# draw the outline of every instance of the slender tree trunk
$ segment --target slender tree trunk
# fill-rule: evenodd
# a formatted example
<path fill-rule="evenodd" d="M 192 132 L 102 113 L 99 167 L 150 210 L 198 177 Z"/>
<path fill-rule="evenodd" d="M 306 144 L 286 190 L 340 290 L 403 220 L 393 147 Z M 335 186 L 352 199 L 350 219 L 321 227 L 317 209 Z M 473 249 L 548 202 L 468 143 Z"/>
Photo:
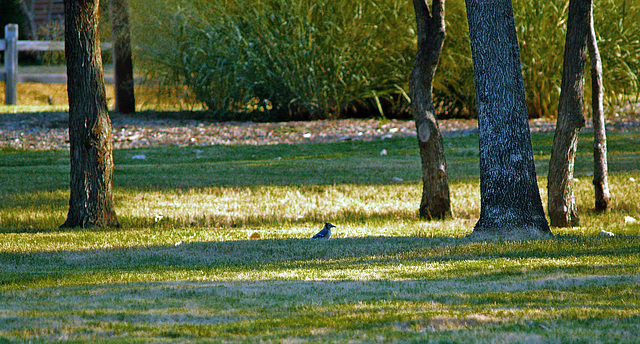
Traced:
<path fill-rule="evenodd" d="M 107 107 L 98 30 L 98 0 L 65 0 L 65 54 L 67 62 L 69 111 L 70 161 L 70 195 L 69 210 L 66 221 L 61 227 L 115 227 L 119 226 L 114 209 L 112 182 L 114 167 L 112 156 L 112 129 Z"/>
<path fill-rule="evenodd" d="M 570 0 L 563 68 L 563 72 L 557 122 L 549 165 L 548 184 L 548 209 L 551 225 L 560 227 L 579 226 L 579 217 L 572 186 L 575 159 L 579 130 L 586 125 L 583 110 L 584 77 L 587 54 L 587 42 L 589 34 L 589 17 L 593 0 Z"/>
<path fill-rule="evenodd" d="M 436 219 L 442 219 L 451 216 L 450 195 L 446 167 L 446 162 L 442 138 L 435 115 L 435 109 L 432 96 L 432 89 L 433 81 L 445 36 L 444 8 L 445 0 L 433 0 L 432 5 L 433 16 L 430 12 L 426 0 L 414 0 L 418 35 L 418 46 L 416 60 L 410 78 L 410 88 L 413 115 L 418 134 L 418 141 L 422 163 L 423 181 L 423 193 L 419 212 L 421 218 Z"/>
<path fill-rule="evenodd" d="M 33 1 L 20 1 L 20 6 L 23 12 L 27 18 L 29 23 L 28 33 L 27 36 L 33 38 L 31 39 L 36 39 L 35 35 L 36 35 L 37 26 L 36 25 L 34 16 L 33 9 L 34 6 Z"/>
<path fill-rule="evenodd" d="M 529 127 L 520 57 L 511 0 L 466 0 L 467 11 L 474 68 L 474 76 L 479 120 L 480 148 L 481 215 L 471 236 L 496 235 L 514 237 L 536 237 L 552 235 L 544 213 L 538 187 Z"/>
<path fill-rule="evenodd" d="M 598 47 L 593 18 L 593 10 L 591 10 L 589 18 L 590 34 L 589 32 L 588 47 L 591 64 L 592 92 L 592 119 L 594 130 L 594 177 L 593 182 L 595 189 L 595 210 L 600 212 L 609 210 L 611 205 L 609 188 L 607 175 L 608 171 L 607 162 L 607 148 L 603 101 L 603 90 L 602 63 Z"/>
<path fill-rule="evenodd" d="M 113 41 L 113 50 L 115 81 L 115 89 L 116 111 L 122 113 L 135 113 L 135 103 L 133 69 L 130 32 L 127 0 L 109 0 L 110 18 Z"/>

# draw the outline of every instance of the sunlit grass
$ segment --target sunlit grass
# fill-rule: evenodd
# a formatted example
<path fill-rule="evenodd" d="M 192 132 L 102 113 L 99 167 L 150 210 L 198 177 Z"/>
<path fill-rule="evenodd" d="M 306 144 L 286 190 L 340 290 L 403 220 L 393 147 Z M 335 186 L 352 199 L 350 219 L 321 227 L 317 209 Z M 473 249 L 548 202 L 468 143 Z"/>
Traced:
<path fill-rule="evenodd" d="M 69 108 L 68 104 L 67 85 L 63 84 L 17 83 L 17 105 L 5 105 L 4 100 L 5 93 L 0 91 L 0 113 L 6 114 L 19 113 L 62 112 L 68 112 Z M 193 110 L 203 110 L 203 105 L 196 105 L 190 100 L 175 95 L 165 94 L 160 95 L 156 87 L 148 85 L 141 84 L 135 86 L 136 108 L 137 111 L 153 110 L 156 111 L 172 111 L 188 109 Z M 58 68 L 50 71 L 50 66 L 35 66 L 28 68 L 21 68 L 20 73 L 30 73 L 45 74 L 53 72 L 58 74 Z M 105 86 L 108 108 L 112 111 L 115 107 L 115 89 L 113 85 L 106 84 Z M 0 82 L 0 90 L 4 90 L 5 87 L 4 82 Z"/>
<path fill-rule="evenodd" d="M 585 342 L 633 342 L 637 335 L 638 315 L 638 238 L 606 239 L 575 237 L 546 241 L 478 243 L 464 239 L 391 237 L 341 239 L 319 242 L 305 239 L 213 242 L 131 248 L 1 254 L 3 272 L 1 285 L 3 317 L 0 321 L 3 336 L 38 340 L 123 341 L 147 340 L 160 341 L 214 341 L 226 340 L 248 342 L 297 338 L 317 342 L 354 340 L 366 343 L 371 336 L 381 341 L 424 340 L 428 338 L 452 339 L 456 342 L 495 342 L 495 338 L 510 334 L 511 342 L 525 342 L 525 338 L 537 337 L 542 341 L 564 341 L 570 338 L 583 338 Z"/>
<path fill-rule="evenodd" d="M 374 238 L 337 239 L 328 245 L 305 239 L 287 240 L 220 242 L 204 242 L 174 245 L 141 246 L 124 249 L 105 248 L 80 251 L 60 251 L 3 254 L 3 289 L 19 286 L 37 287 L 72 286 L 88 283 L 92 284 L 160 281 L 226 281 L 291 280 L 320 281 L 333 280 L 370 281 L 384 280 L 397 281 L 432 280 L 436 283 L 471 280 L 487 283 L 492 281 L 501 286 L 507 278 L 509 283 L 495 289 L 478 287 L 472 288 L 479 292 L 525 290 L 536 284 L 549 287 L 554 279 L 571 278 L 588 284 L 589 280 L 610 279 L 628 283 L 637 281 L 640 277 L 636 275 L 639 254 L 633 247 L 638 244 L 637 238 L 616 239 L 601 246 L 597 239 L 577 240 L 573 237 L 562 238 L 556 241 L 530 244 L 514 243 L 499 243 L 481 246 L 463 239 L 437 239 L 398 237 L 378 237 Z"/>
<path fill-rule="evenodd" d="M 416 217 L 421 191 L 419 163 L 415 138 L 311 145 L 204 147 L 198 157 L 189 146 L 114 151 L 116 212 L 123 228 L 97 230 L 59 229 L 68 208 L 68 151 L 33 152 L 5 150 L 0 155 L 0 343 L 72 341 L 82 343 L 161 342 L 358 342 L 561 343 L 573 341 L 588 343 L 635 343 L 640 335 L 640 300 L 636 289 L 640 279 L 639 224 L 626 221 L 625 216 L 640 219 L 640 179 L 637 134 L 610 134 L 612 211 L 604 214 L 593 213 L 589 135 L 583 135 L 578 154 L 575 185 L 582 226 L 568 229 L 553 228 L 557 238 L 531 241 L 475 241 L 467 238 L 480 214 L 480 200 L 477 161 L 477 136 L 446 138 L 454 218 L 442 221 L 422 221 Z M 546 204 L 546 167 L 552 134 L 533 135 L 541 194 Z M 310 240 L 326 220 L 338 225 L 329 241 Z M 597 236 L 602 228 L 617 234 L 612 239 Z M 144 153 L 146 161 L 130 158 Z"/>

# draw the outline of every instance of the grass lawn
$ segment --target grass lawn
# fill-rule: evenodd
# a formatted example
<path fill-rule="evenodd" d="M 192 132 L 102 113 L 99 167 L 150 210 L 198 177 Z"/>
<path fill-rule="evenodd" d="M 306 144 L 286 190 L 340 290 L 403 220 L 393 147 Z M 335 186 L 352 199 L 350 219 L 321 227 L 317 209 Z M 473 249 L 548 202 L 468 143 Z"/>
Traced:
<path fill-rule="evenodd" d="M 583 226 L 569 229 L 552 228 L 557 238 L 533 241 L 474 241 L 464 237 L 471 232 L 480 212 L 477 135 L 445 139 L 454 216 L 451 220 L 429 222 L 416 219 L 421 190 L 419 157 L 415 138 L 299 145 L 196 147 L 169 147 L 114 151 L 116 208 L 122 229 L 74 230 L 56 228 L 65 220 L 69 194 L 68 152 L 0 150 L 0 344 L 30 342 L 118 343 L 125 342 L 288 342 L 573 343 L 640 343 L 640 222 L 631 223 L 630 217 L 640 220 L 640 133 L 609 133 L 609 167 L 614 210 L 605 214 L 593 214 L 592 135 L 582 133 L 576 164 L 576 195 Z M 542 197 L 546 204 L 546 177 L 552 134 L 532 135 Z M 310 241 L 326 220 L 338 225 L 330 241 Z M 617 234 L 612 238 L 597 237 L 602 228 Z M 144 154 L 145 160 L 132 158 Z"/>

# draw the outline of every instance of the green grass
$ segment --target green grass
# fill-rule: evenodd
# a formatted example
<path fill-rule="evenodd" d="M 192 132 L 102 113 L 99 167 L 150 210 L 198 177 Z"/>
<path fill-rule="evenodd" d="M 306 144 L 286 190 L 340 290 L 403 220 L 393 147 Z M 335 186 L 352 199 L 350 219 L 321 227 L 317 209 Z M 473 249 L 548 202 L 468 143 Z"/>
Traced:
<path fill-rule="evenodd" d="M 57 229 L 66 216 L 68 197 L 68 152 L 0 150 L 0 343 L 44 342 L 105 343 L 138 342 L 350 342 L 519 343 L 637 343 L 640 336 L 640 249 L 640 224 L 625 224 L 625 215 L 640 219 L 640 133 L 609 133 L 609 149 L 613 210 L 605 214 L 593 214 L 591 134 L 582 134 L 576 164 L 576 192 L 582 227 L 554 230 L 556 239 L 530 241 L 474 241 L 467 238 L 480 213 L 477 149 L 477 135 L 445 139 L 455 219 L 427 222 L 416 218 L 421 188 L 418 150 L 414 138 L 364 142 L 351 141 L 328 144 L 248 146 L 172 147 L 114 151 L 116 210 L 123 228 L 99 230 Z M 552 134 L 532 135 L 542 197 L 546 203 L 546 177 Z M 307 240 L 328 220 L 337 225 L 333 239 L 323 242 Z M 602 228 L 617 234 L 612 238 L 597 237 Z M 147 160 L 131 159 L 143 153 Z"/>

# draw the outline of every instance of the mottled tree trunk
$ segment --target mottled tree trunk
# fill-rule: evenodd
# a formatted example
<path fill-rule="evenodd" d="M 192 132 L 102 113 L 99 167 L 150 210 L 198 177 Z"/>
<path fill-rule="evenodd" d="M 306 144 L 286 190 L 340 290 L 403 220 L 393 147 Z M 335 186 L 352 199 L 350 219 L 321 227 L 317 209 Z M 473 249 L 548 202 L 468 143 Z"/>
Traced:
<path fill-rule="evenodd" d="M 66 221 L 61 227 L 115 227 L 119 226 L 114 209 L 112 182 L 114 167 L 112 156 L 112 129 L 107 107 L 98 30 L 98 0 L 65 0 L 65 54 L 67 62 L 69 109 L 70 164 L 70 195 L 69 210 Z"/>
<path fill-rule="evenodd" d="M 471 236 L 497 235 L 515 237 L 536 237 L 552 235 L 544 213 L 538 187 L 529 127 L 519 50 L 512 7 L 510 0 L 466 0 L 474 71 L 474 76 L 479 119 L 480 149 L 481 215 Z"/>
<path fill-rule="evenodd" d="M 590 11 L 589 22 L 590 30 L 588 42 L 588 47 L 591 63 L 592 93 L 592 119 L 594 131 L 594 177 L 593 182 L 595 189 L 595 211 L 608 211 L 610 208 L 610 195 L 607 175 L 608 171 L 607 162 L 607 148 L 603 101 L 603 90 L 602 63 L 598 47 L 597 42 L 593 19 L 593 10 Z"/>
<path fill-rule="evenodd" d="M 420 217 L 430 219 L 442 219 L 451 216 L 449 185 L 446 170 L 446 163 L 442 139 L 435 114 L 435 109 L 432 96 L 432 89 L 433 81 L 445 36 L 444 7 L 445 0 L 433 0 L 432 5 L 432 15 L 425 0 L 413 0 L 416 14 L 418 42 L 416 59 L 410 78 L 410 89 L 413 115 L 418 134 L 418 141 L 422 163 L 423 181 L 423 193 L 419 211 Z"/>
<path fill-rule="evenodd" d="M 122 113 L 135 113 L 135 108 L 134 81 L 129 20 L 128 11 L 128 5 L 126 0 L 109 0 L 110 18 L 113 41 L 113 54 L 114 62 L 116 111 Z"/>
<path fill-rule="evenodd" d="M 584 72 L 587 55 L 587 43 L 589 32 L 589 18 L 592 2 L 591 0 L 571 0 L 569 6 L 568 20 L 566 38 L 561 89 L 557 122 L 549 165 L 548 184 L 548 209 L 551 225 L 560 227 L 579 226 L 579 217 L 572 186 L 574 166 L 579 130 L 586 125 L 583 113 Z"/>

